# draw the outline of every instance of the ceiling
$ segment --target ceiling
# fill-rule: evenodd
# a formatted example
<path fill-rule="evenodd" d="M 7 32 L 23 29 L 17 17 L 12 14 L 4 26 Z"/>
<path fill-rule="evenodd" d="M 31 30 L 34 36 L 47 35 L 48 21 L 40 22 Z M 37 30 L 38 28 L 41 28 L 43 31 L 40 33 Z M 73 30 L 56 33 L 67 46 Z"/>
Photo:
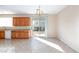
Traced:
<path fill-rule="evenodd" d="M 0 5 L 0 14 L 35 14 L 36 13 L 36 9 L 38 9 L 38 6 L 36 5 L 31 6 L 33 5 Z M 66 7 L 65 5 L 41 5 L 40 8 L 43 12 L 45 14 L 57 14 L 58 13 Z"/>

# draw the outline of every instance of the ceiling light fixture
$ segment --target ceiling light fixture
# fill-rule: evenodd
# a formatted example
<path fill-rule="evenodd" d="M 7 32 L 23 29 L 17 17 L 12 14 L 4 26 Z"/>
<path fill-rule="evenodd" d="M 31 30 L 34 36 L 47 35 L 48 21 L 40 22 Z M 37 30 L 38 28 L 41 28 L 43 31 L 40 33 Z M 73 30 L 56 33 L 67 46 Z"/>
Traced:
<path fill-rule="evenodd" d="M 36 8 L 36 15 L 40 15 L 39 16 L 43 15 L 43 9 L 42 11 L 40 6 L 39 5 L 37 10 Z"/>

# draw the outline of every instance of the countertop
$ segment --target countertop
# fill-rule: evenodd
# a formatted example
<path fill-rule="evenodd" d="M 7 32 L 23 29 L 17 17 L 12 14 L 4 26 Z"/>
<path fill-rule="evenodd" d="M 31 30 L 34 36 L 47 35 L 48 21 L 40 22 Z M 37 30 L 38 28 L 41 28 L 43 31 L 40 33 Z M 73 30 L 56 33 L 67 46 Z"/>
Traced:
<path fill-rule="evenodd" d="M 24 27 L 20 26 L 22 27 L 18 26 L 16 27 L 0 27 L 0 30 L 31 30 L 31 26 Z"/>

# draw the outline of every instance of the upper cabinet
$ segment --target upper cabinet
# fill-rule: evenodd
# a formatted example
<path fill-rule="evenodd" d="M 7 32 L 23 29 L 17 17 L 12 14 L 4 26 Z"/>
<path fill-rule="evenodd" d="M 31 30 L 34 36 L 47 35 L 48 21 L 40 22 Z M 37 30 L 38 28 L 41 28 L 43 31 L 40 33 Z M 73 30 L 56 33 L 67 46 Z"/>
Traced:
<path fill-rule="evenodd" d="M 31 21 L 30 17 L 13 17 L 13 26 L 30 26 L 31 25 Z"/>

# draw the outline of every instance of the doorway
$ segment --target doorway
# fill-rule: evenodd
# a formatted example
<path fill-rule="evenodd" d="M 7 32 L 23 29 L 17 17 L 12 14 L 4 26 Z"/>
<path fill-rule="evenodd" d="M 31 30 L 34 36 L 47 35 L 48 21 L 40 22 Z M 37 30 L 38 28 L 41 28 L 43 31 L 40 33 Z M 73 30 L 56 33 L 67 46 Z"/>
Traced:
<path fill-rule="evenodd" d="M 41 16 L 38 16 L 32 17 L 32 36 L 45 37 L 47 37 L 47 16 L 45 15 Z"/>

